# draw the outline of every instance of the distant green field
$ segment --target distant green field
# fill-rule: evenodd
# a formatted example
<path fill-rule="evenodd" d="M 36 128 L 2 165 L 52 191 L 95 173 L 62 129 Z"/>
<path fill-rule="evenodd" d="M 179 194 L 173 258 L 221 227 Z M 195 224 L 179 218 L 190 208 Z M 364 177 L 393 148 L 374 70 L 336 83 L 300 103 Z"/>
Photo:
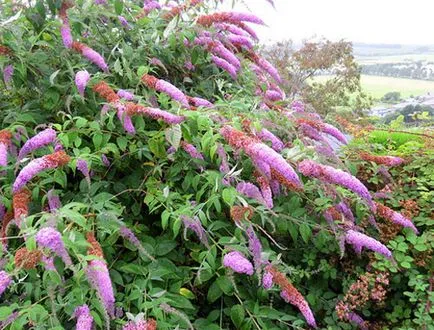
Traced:
<path fill-rule="evenodd" d="M 376 99 L 380 99 L 385 94 L 389 92 L 400 92 L 402 98 L 406 98 L 412 95 L 417 96 L 430 92 L 434 93 L 434 81 L 429 81 L 399 78 L 366 75 L 362 75 L 361 80 L 362 86 L 364 90 Z M 331 76 L 320 76 L 315 78 L 315 80 L 320 82 L 329 79 Z"/>
<path fill-rule="evenodd" d="M 356 58 L 358 63 L 362 65 L 365 64 L 372 64 L 393 63 L 411 62 L 420 61 L 427 61 L 434 62 L 434 54 L 408 54 L 404 55 L 391 55 L 369 56 L 357 56 Z"/>

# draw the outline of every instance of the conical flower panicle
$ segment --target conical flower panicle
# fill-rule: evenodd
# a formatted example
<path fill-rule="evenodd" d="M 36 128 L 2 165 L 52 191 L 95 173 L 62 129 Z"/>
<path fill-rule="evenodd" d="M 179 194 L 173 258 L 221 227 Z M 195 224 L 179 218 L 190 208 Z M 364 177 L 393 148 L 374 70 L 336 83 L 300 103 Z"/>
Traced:
<path fill-rule="evenodd" d="M 400 165 L 405 162 L 403 158 L 392 156 L 380 156 L 372 155 L 366 152 L 362 152 L 358 154 L 362 160 L 369 161 L 373 162 L 379 165 L 383 165 L 391 167 Z"/>
<path fill-rule="evenodd" d="M 41 248 L 46 248 L 52 251 L 56 255 L 62 259 L 64 263 L 68 266 L 72 266 L 72 261 L 64 245 L 61 234 L 55 229 L 51 227 L 47 227 L 39 230 L 36 236 L 36 241 Z"/>
<path fill-rule="evenodd" d="M 77 318 L 76 325 L 76 330 L 91 330 L 92 328 L 93 322 L 93 318 L 91 314 L 90 315 L 90 310 L 88 306 L 86 305 L 81 305 L 83 306 L 76 307 L 73 317 Z"/>
<path fill-rule="evenodd" d="M 7 158 L 8 150 L 12 136 L 12 133 L 8 130 L 0 130 L 0 166 L 7 166 Z"/>
<path fill-rule="evenodd" d="M 418 230 L 417 229 L 411 220 L 402 215 L 401 213 L 397 212 L 382 204 L 377 202 L 374 202 L 377 208 L 377 215 L 396 224 L 400 225 L 404 227 L 409 228 L 416 234 L 418 234 Z"/>
<path fill-rule="evenodd" d="M 26 141 L 25 143 L 20 150 L 18 157 L 18 160 L 22 160 L 25 157 L 30 153 L 38 149 L 53 143 L 55 142 L 57 135 L 56 131 L 51 128 L 47 128 Z"/>
<path fill-rule="evenodd" d="M 232 269 L 234 272 L 239 273 L 250 275 L 250 276 L 253 275 L 254 271 L 253 265 L 250 262 L 244 255 L 237 251 L 233 251 L 228 253 L 223 257 L 223 265 L 228 268 Z"/>
<path fill-rule="evenodd" d="M 20 229 L 21 227 L 21 223 L 22 219 L 28 216 L 29 210 L 29 205 L 31 198 L 31 192 L 24 188 L 19 191 L 13 194 L 13 204 L 14 216 L 15 222 Z"/>
<path fill-rule="evenodd" d="M 384 245 L 378 241 L 373 238 L 359 232 L 352 230 L 348 230 L 345 234 L 345 241 L 352 245 L 357 254 L 361 254 L 362 248 L 366 248 L 376 252 L 383 255 L 388 259 L 392 259 L 392 252 Z"/>
<path fill-rule="evenodd" d="M 93 90 L 95 92 L 100 95 L 100 97 L 104 99 L 109 103 L 115 103 L 119 101 L 120 100 L 120 96 L 118 96 L 112 88 L 104 81 L 101 81 L 94 85 Z"/>
<path fill-rule="evenodd" d="M 314 328 L 317 328 L 316 322 L 313 314 L 308 304 L 304 298 L 300 293 L 288 280 L 285 275 L 280 272 L 273 266 L 270 265 L 266 267 L 266 273 L 268 277 L 266 283 L 266 287 L 270 286 L 269 285 L 270 277 L 267 273 L 271 274 L 272 278 L 272 282 L 276 284 L 280 287 L 281 291 L 281 296 L 286 302 L 291 304 L 298 308 L 306 320 L 309 325 Z"/>
<path fill-rule="evenodd" d="M 189 104 L 186 96 L 183 92 L 173 85 L 165 80 L 159 79 L 149 74 L 145 74 L 141 77 L 141 81 L 149 88 L 166 94 L 173 99 L 181 103 L 183 107 L 189 108 Z"/>
<path fill-rule="evenodd" d="M 105 61 L 103 57 L 97 52 L 88 46 L 82 43 L 74 41 L 71 46 L 72 48 L 73 49 L 80 53 L 91 62 L 98 66 L 99 68 L 105 72 L 108 72 L 108 66 Z"/>

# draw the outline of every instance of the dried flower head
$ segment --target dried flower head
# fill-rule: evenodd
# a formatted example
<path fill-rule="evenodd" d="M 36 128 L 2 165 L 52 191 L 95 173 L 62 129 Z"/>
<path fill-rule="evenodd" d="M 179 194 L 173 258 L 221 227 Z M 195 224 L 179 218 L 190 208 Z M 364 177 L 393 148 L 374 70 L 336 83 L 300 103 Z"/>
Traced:
<path fill-rule="evenodd" d="M 26 270 L 33 269 L 36 267 L 37 263 L 41 260 L 42 254 L 43 253 L 39 250 L 35 250 L 29 251 L 26 247 L 22 247 L 15 252 L 15 258 L 14 256 L 15 266 L 18 268 L 22 268 Z"/>

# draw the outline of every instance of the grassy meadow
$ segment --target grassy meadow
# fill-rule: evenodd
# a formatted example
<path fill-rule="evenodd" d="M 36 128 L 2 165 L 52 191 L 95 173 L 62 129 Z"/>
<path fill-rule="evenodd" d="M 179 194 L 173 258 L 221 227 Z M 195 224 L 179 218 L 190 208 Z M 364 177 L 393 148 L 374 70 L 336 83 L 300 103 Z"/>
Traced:
<path fill-rule="evenodd" d="M 363 89 L 375 99 L 379 99 L 385 94 L 389 92 L 401 92 L 401 97 L 406 98 L 412 95 L 416 96 L 424 94 L 428 92 L 434 92 L 434 81 L 417 80 L 413 79 L 366 75 L 362 75 L 361 81 Z M 328 80 L 331 76 L 319 76 L 314 79 L 320 82 Z"/>

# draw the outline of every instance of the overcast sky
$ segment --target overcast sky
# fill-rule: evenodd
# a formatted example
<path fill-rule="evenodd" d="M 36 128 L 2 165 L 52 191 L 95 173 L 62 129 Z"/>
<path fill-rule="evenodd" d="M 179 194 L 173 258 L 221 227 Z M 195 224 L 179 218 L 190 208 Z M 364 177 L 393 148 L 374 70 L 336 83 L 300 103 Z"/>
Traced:
<path fill-rule="evenodd" d="M 315 36 L 319 37 L 323 36 L 333 40 L 343 38 L 355 42 L 381 43 L 420 44 L 434 44 L 434 0 L 428 0 L 296 0 L 275 0 L 276 10 L 265 0 L 242 0 L 254 13 L 265 21 L 269 27 L 256 29 L 264 42 L 268 40 L 279 40 L 289 38 L 298 41 Z M 234 10 L 241 11 L 246 11 L 246 5 L 238 4 Z M 232 2 L 229 0 L 225 0 L 226 5 Z"/>

